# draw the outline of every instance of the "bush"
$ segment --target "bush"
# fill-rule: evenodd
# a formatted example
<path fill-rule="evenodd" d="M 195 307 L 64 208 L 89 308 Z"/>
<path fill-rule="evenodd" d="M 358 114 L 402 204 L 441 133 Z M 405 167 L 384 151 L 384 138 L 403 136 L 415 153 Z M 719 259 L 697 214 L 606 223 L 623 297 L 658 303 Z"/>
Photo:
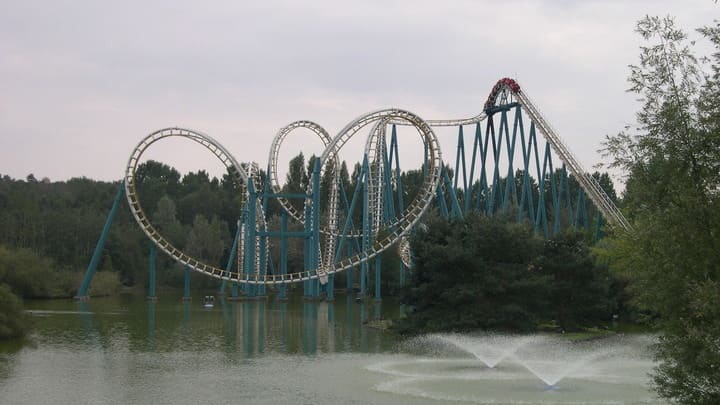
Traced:
<path fill-rule="evenodd" d="M 54 264 L 52 260 L 40 256 L 28 249 L 21 248 L 11 249 L 0 245 L 0 282 L 7 284 L 13 292 L 24 298 L 41 297 L 48 297 L 54 295 L 54 283 L 55 277 L 53 268 Z"/>
<path fill-rule="evenodd" d="M 5 283 L 14 293 L 23 298 L 44 298 L 71 297 L 75 294 L 83 274 L 70 268 L 59 268 L 53 260 L 43 257 L 28 249 L 20 248 L 10 248 L 0 245 L 0 283 Z M 105 286 L 101 291 L 110 291 L 109 286 Z"/>
<path fill-rule="evenodd" d="M 30 323 L 29 318 L 23 309 L 22 304 L 19 298 L 13 294 L 9 287 L 5 284 L 0 284 L 0 339 L 18 338 L 24 336 L 28 331 Z"/>
<path fill-rule="evenodd" d="M 121 286 L 120 276 L 118 272 L 104 271 L 99 271 L 94 274 L 92 282 L 89 288 L 89 296 L 107 296 L 112 295 L 118 292 Z"/>

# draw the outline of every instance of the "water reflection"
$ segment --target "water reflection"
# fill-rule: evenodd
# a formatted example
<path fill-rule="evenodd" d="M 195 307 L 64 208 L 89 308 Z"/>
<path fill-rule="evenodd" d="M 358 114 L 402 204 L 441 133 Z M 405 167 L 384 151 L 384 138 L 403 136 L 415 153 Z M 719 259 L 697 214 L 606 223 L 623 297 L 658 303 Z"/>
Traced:
<path fill-rule="evenodd" d="M 387 301 L 382 306 L 375 302 L 357 302 L 350 296 L 340 297 L 335 301 L 305 301 L 299 296 L 290 296 L 287 301 L 262 300 L 231 301 L 219 296 L 214 308 L 205 308 L 198 302 L 162 297 L 157 301 L 147 301 L 139 297 L 124 297 L 93 299 L 87 302 L 59 301 L 27 302 L 36 320 L 37 339 L 46 344 L 96 347 L 100 349 L 123 348 L 136 352 L 206 351 L 215 350 L 241 357 L 252 357 L 269 353 L 281 353 L 315 355 L 322 353 L 345 352 L 377 352 L 390 350 L 396 340 L 392 333 L 370 328 L 367 321 L 373 318 L 394 317 L 399 313 L 399 306 Z"/>
<path fill-rule="evenodd" d="M 155 310 L 156 300 L 149 300 L 147 303 L 147 318 L 148 322 L 147 333 L 147 338 L 148 346 L 149 350 L 153 351 L 156 347 L 155 342 Z"/>
<path fill-rule="evenodd" d="M 291 296 L 287 302 L 265 301 L 228 301 L 216 298 L 215 308 L 205 308 L 200 304 L 162 296 L 156 303 L 129 296 L 78 303 L 71 301 L 42 301 L 25 303 L 35 320 L 34 344 L 13 352 L 0 351 L 0 402 L 16 404 L 47 403 L 169 403 L 178 404 L 247 402 L 252 403 L 405 403 L 437 400 L 441 404 L 453 399 L 471 402 L 491 402 L 514 395 L 523 403 L 607 403 L 610 394 L 622 399 L 616 403 L 654 403 L 642 383 L 653 362 L 638 356 L 638 350 L 614 350 L 623 363 L 599 357 L 576 378 L 565 377 L 560 390 L 544 391 L 541 383 L 515 359 L 495 369 L 489 369 L 465 350 L 429 343 L 398 345 L 395 335 L 371 327 L 373 317 L 398 318 L 401 308 L 391 301 L 355 301 L 353 297 L 339 295 L 334 302 L 303 301 L 301 296 Z M 516 356 L 531 366 L 531 352 L 524 351 Z M 589 369 L 596 380 L 588 383 Z"/>

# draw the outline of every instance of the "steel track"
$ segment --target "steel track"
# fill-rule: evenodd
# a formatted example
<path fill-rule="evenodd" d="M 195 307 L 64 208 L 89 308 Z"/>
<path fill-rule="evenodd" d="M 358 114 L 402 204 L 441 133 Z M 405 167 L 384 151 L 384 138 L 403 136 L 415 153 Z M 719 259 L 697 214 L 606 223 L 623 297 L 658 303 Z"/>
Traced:
<path fill-rule="evenodd" d="M 208 135 L 193 130 L 178 128 L 167 128 L 152 133 L 140 141 L 129 158 L 125 173 L 125 192 L 131 212 L 143 231 L 155 245 L 175 260 L 198 272 L 217 278 L 251 284 L 286 284 L 319 278 L 324 282 L 328 275 L 356 267 L 397 243 L 402 263 L 411 266 L 411 255 L 408 234 L 431 204 L 440 181 L 442 163 L 440 147 L 432 127 L 465 125 L 482 122 L 497 102 L 506 103 L 513 98 L 520 104 L 556 153 L 566 164 L 581 186 L 611 225 L 630 231 L 631 226 L 593 177 L 585 171 L 547 121 L 514 80 L 505 78 L 497 82 L 486 101 L 483 112 L 471 118 L 425 121 L 411 112 L 395 108 L 375 111 L 361 116 L 349 123 L 333 138 L 319 125 L 310 121 L 296 121 L 279 130 L 273 141 L 268 159 L 268 177 L 273 194 L 281 192 L 277 174 L 279 152 L 287 135 L 297 128 L 307 128 L 319 137 L 326 148 L 319 159 L 322 173 L 329 168 L 333 171 L 325 227 L 319 227 L 326 238 L 323 252 L 318 252 L 319 265 L 316 269 L 277 275 L 269 274 L 256 263 L 252 274 L 242 273 L 244 255 L 245 237 L 238 245 L 238 271 L 228 271 L 205 263 L 184 253 L 175 247 L 151 224 L 142 207 L 137 193 L 135 173 L 141 157 L 145 150 L 156 142 L 169 137 L 182 137 L 198 143 L 213 153 L 225 166 L 233 179 L 241 189 L 246 203 L 256 203 L 255 230 L 266 230 L 265 218 L 260 200 L 250 201 L 245 185 L 256 180 L 257 166 L 250 164 L 244 167 L 221 145 Z M 365 152 L 368 158 L 370 172 L 368 176 L 373 234 L 377 235 L 381 227 L 389 231 L 388 235 L 374 242 L 369 250 L 334 262 L 337 237 L 339 174 L 338 153 L 348 141 L 369 124 L 374 124 L 366 141 Z M 382 223 L 383 164 L 379 161 L 385 154 L 385 132 L 388 124 L 412 126 L 417 129 L 427 150 L 425 160 L 427 167 L 420 191 L 399 217 L 386 224 Z M 296 221 L 303 222 L 307 219 L 284 198 L 278 197 L 281 206 Z M 257 239 L 255 245 L 255 257 L 267 255 L 268 247 L 262 253 Z M 305 194 L 309 195 L 313 192 L 311 182 Z M 349 237 L 361 236 L 359 232 L 345 235 Z M 244 224 L 240 233 L 244 236 L 247 230 Z M 311 204 L 311 199 L 305 198 L 305 204 Z"/>

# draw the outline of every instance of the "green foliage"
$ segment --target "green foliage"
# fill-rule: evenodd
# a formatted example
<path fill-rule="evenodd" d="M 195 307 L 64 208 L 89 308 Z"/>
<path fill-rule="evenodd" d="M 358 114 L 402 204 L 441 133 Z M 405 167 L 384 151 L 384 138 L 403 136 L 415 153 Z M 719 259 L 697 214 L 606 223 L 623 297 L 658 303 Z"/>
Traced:
<path fill-rule="evenodd" d="M 545 242 L 542 255 L 536 262 L 538 267 L 537 271 L 552 278 L 549 299 L 550 312 L 562 330 L 574 330 L 598 320 L 610 320 L 614 306 L 614 298 L 610 292 L 611 280 L 606 267 L 596 266 L 585 243 L 583 234 L 578 232 L 567 232 Z"/>
<path fill-rule="evenodd" d="M 59 288 L 59 282 L 62 276 L 59 272 L 55 271 L 55 265 L 52 260 L 42 257 L 28 249 L 13 249 L 0 245 L 0 282 L 10 287 L 15 293 L 24 298 L 67 296 L 71 294 Z"/>
<path fill-rule="evenodd" d="M 92 282 L 89 289 L 89 296 L 108 296 L 116 294 L 119 290 L 121 286 L 119 275 L 119 273 L 110 271 L 99 271 L 94 274 Z M 77 283 L 73 286 L 76 287 Z"/>
<path fill-rule="evenodd" d="M 24 273 L 12 277 L 20 278 L 13 285 L 23 286 L 21 295 L 38 297 L 74 295 L 91 256 L 120 184 L 95 181 L 83 178 L 61 182 L 16 180 L 4 175 L 0 181 L 0 244 L 10 249 L 27 249 L 40 258 L 52 261 L 52 277 L 28 276 L 23 282 Z M 140 199 L 153 224 L 177 247 L 184 248 L 197 215 L 217 219 L 207 222 L 222 230 L 220 248 L 216 239 L 208 252 L 216 265 L 226 259 L 235 223 L 240 216 L 241 203 L 237 185 L 226 175 L 222 181 L 211 177 L 204 171 L 181 176 L 175 169 L 161 163 L 150 160 L 138 166 L 136 175 Z M 122 283 L 129 286 L 145 283 L 148 271 L 148 241 L 136 224 L 122 200 L 106 242 L 99 269 L 118 273 Z M 182 278 L 167 277 L 167 273 L 177 273 L 174 263 L 163 255 L 158 255 L 158 278 L 169 282 L 178 287 L 182 287 Z M 234 225 L 228 232 L 227 224 Z M 44 266 L 30 266 L 37 269 Z"/>
<path fill-rule="evenodd" d="M 612 164 L 628 174 L 624 201 L 635 230 L 631 234 L 619 235 L 612 243 L 608 254 L 611 268 L 628 279 L 637 305 L 642 309 L 655 314 L 663 334 L 657 347 L 657 357 L 660 362 L 654 377 L 657 391 L 663 397 L 684 404 L 715 404 L 720 402 L 720 314 L 717 309 L 717 300 L 720 295 L 720 152 L 720 90 L 718 70 L 720 59 L 720 25 L 699 30 L 715 47 L 715 53 L 707 60 L 711 66 L 710 74 L 703 72 L 685 33 L 676 27 L 672 18 L 646 17 L 638 23 L 637 31 L 650 45 L 641 47 L 640 64 L 631 66 L 630 90 L 642 96 L 643 106 L 637 115 L 638 127 L 632 134 L 627 130 L 607 139 L 605 151 L 613 160 Z"/>
<path fill-rule="evenodd" d="M 609 320 L 615 305 L 610 289 L 611 280 L 606 269 L 595 264 L 581 234 L 576 232 L 562 234 L 555 238 L 544 242 L 534 235 L 531 228 L 512 219 L 501 216 L 491 217 L 470 215 L 461 221 L 450 222 L 441 218 L 430 218 L 425 230 L 416 232 L 411 240 L 414 257 L 414 264 L 408 286 L 403 291 L 402 301 L 415 307 L 399 328 L 402 333 L 423 333 L 437 331 L 501 330 L 506 331 L 533 331 L 541 321 L 556 320 L 562 329 L 577 329 Z"/>
<path fill-rule="evenodd" d="M 526 226 L 499 219 L 473 215 L 469 215 L 462 221 L 452 223 L 438 218 L 430 220 L 426 231 L 420 231 L 413 235 L 411 243 L 414 254 L 414 265 L 409 284 L 403 295 L 403 302 L 414 306 L 414 310 L 400 329 L 405 332 L 462 331 L 477 329 L 531 330 L 539 319 L 534 308 L 545 307 L 548 277 L 532 271 L 528 264 L 541 252 L 541 243 Z"/>
<path fill-rule="evenodd" d="M 7 285 L 0 283 L 0 339 L 18 338 L 24 336 L 28 331 L 30 323 L 29 317 L 24 312 L 20 299 L 13 294 L 11 290 Z"/>
<path fill-rule="evenodd" d="M 226 241 L 229 237 L 228 227 L 226 223 L 215 218 L 209 221 L 203 215 L 196 215 L 192 228 L 188 236 L 186 251 L 192 256 L 206 261 L 211 264 L 218 265 L 224 249 L 226 245 Z"/>
<path fill-rule="evenodd" d="M 157 208 L 153 215 L 152 219 L 155 226 L 163 235 L 163 236 L 177 247 L 182 248 L 185 244 L 186 232 L 183 226 L 177 218 L 177 212 L 175 204 L 169 196 L 165 195 L 158 200 Z"/>
<path fill-rule="evenodd" d="M 290 161 L 289 166 L 289 170 L 287 174 L 286 182 L 283 188 L 283 193 L 304 194 L 306 191 L 308 179 L 308 175 L 305 166 L 305 160 L 304 155 L 301 153 Z M 291 199 L 290 202 L 299 212 L 303 212 L 304 202 L 302 199 Z"/>

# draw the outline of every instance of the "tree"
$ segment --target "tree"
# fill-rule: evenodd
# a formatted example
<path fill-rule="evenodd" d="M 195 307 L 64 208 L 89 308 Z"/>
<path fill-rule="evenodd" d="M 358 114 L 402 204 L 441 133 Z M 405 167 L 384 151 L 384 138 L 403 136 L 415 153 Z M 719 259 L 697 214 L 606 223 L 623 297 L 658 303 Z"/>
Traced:
<path fill-rule="evenodd" d="M 550 313 L 557 322 L 562 330 L 576 329 L 591 322 L 609 321 L 613 307 L 610 291 L 611 281 L 606 269 L 596 265 L 584 240 L 584 235 L 579 232 L 565 232 L 545 242 L 542 255 L 534 266 L 539 272 L 552 278 L 552 286 L 550 292 Z"/>
<path fill-rule="evenodd" d="M 432 218 L 428 221 L 426 230 L 419 230 L 410 238 L 414 259 L 414 265 L 408 286 L 403 290 L 402 301 L 415 308 L 401 327 L 401 331 L 409 333 L 440 331 L 465 331 L 479 329 L 492 329 L 520 331 L 532 330 L 546 311 L 550 277 L 532 271 L 531 264 L 541 251 L 541 242 L 533 234 L 530 228 L 511 219 L 497 216 L 493 218 L 472 214 L 460 221 L 450 222 L 443 218 Z"/>
<path fill-rule="evenodd" d="M 158 201 L 157 208 L 153 215 L 153 222 L 158 230 L 172 243 L 176 246 L 180 248 L 184 247 L 185 231 L 177 218 L 177 214 L 176 207 L 172 199 L 165 195 Z"/>
<path fill-rule="evenodd" d="M 220 259 L 227 244 L 225 240 L 228 238 L 229 234 L 228 228 L 226 223 L 215 218 L 209 221 L 203 215 L 196 215 L 194 220 L 192 229 L 188 235 L 186 249 L 190 255 L 201 260 L 205 260 L 209 264 L 216 266 L 220 266 Z"/>
<path fill-rule="evenodd" d="M 720 312 L 716 303 L 720 295 L 720 159 L 720 25 L 699 30 L 714 46 L 715 52 L 709 60 L 712 72 L 706 74 L 693 53 L 685 32 L 677 28 L 671 18 L 646 17 L 637 24 L 637 31 L 650 45 L 641 47 L 640 64 L 630 66 L 630 91 L 640 95 L 643 104 L 637 115 L 638 128 L 628 129 L 607 139 L 603 150 L 612 158 L 612 165 L 623 169 L 627 175 L 624 199 L 626 211 L 635 230 L 612 239 L 609 253 L 611 268 L 628 278 L 638 307 L 656 314 L 662 333 L 656 352 L 659 363 L 654 375 L 655 390 L 663 397 L 684 404 L 720 404 Z"/>
<path fill-rule="evenodd" d="M 304 156 L 301 152 L 289 162 L 289 169 L 286 178 L 286 182 L 283 188 L 283 193 L 302 194 L 306 193 L 306 188 L 308 177 L 305 167 L 305 161 Z M 303 199 L 292 198 L 294 199 L 290 199 L 290 204 L 294 206 L 298 211 L 302 212 L 305 202 Z"/>

